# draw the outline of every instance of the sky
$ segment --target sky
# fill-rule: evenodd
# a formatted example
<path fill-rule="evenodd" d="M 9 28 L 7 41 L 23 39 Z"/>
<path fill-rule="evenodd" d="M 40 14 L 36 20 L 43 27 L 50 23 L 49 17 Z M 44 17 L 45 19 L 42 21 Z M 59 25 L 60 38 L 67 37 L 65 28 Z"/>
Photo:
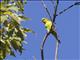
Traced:
<path fill-rule="evenodd" d="M 49 17 L 43 6 L 40 1 L 28 1 L 24 8 L 24 15 L 28 17 L 29 19 L 30 17 L 30 20 L 22 22 L 21 23 L 21 24 L 23 27 L 33 29 L 31 30 L 35 31 L 35 34 L 31 33 L 27 33 L 27 37 L 24 39 L 29 43 L 26 45 L 24 44 L 23 46 L 25 50 L 23 52 L 21 56 L 17 51 L 16 53 L 16 57 L 8 56 L 7 56 L 5 60 L 34 60 L 35 57 L 36 59 L 37 60 L 41 60 L 40 50 L 40 46 L 43 40 L 43 38 L 47 31 L 46 30 L 42 22 L 41 21 L 42 18 L 44 17 L 49 18 Z M 80 43 L 79 39 L 80 41 L 79 35 L 80 31 L 79 33 L 80 16 L 79 18 L 80 14 L 80 8 L 79 8 L 80 6 L 75 6 L 73 7 L 67 11 L 62 14 L 58 16 L 57 17 L 55 22 L 56 30 L 58 33 L 59 39 L 61 40 L 61 44 L 59 46 L 58 55 L 58 59 L 61 60 L 78 60 L 80 59 L 79 52 L 80 54 L 79 49 L 79 41 Z M 45 60 L 54 60 L 55 48 L 56 42 L 55 38 L 51 35 L 50 35 L 47 40 L 44 47 L 44 54 Z M 60 1 L 58 8 L 58 12 L 57 13 L 63 10 L 75 2 L 76 1 Z M 49 1 L 45 1 L 45 3 L 47 6 L 51 14 L 52 17 L 53 14 L 53 8 L 54 8 L 52 3 Z"/>

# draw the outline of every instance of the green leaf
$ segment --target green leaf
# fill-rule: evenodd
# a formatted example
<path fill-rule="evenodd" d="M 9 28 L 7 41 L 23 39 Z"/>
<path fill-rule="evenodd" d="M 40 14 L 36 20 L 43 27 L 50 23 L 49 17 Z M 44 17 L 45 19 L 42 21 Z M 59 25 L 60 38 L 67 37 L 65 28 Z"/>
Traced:
<path fill-rule="evenodd" d="M 18 51 L 22 54 L 22 51 L 24 50 L 21 45 Z"/>
<path fill-rule="evenodd" d="M 0 23 L 2 23 L 9 18 L 5 15 L 1 16 L 0 17 Z"/>
<path fill-rule="evenodd" d="M 24 36 L 21 32 L 17 32 L 16 35 L 16 36 L 21 38 L 22 42 L 24 40 Z"/>
<path fill-rule="evenodd" d="M 3 51 L 4 50 L 0 49 L 0 60 L 3 60 Z"/>
<path fill-rule="evenodd" d="M 15 40 L 12 40 L 11 43 L 12 47 L 16 50 L 18 49 L 17 44 Z"/>
<path fill-rule="evenodd" d="M 30 19 L 24 16 L 18 16 L 23 20 L 28 20 Z"/>
<path fill-rule="evenodd" d="M 10 54 L 11 55 L 15 57 L 17 56 L 15 54 L 12 50 Z"/>
<path fill-rule="evenodd" d="M 21 44 L 19 40 L 18 41 L 15 39 L 14 38 L 11 42 L 12 46 L 15 50 L 19 50 L 21 45 Z"/>
<path fill-rule="evenodd" d="M 4 44 L 5 44 L 5 41 L 1 39 L 0 42 Z"/>
<path fill-rule="evenodd" d="M 20 26 L 20 23 L 13 19 L 12 18 L 12 22 L 14 26 Z"/>
<path fill-rule="evenodd" d="M 5 41 L 7 46 L 10 47 L 11 47 L 11 45 L 10 40 L 7 40 Z"/>
<path fill-rule="evenodd" d="M 11 29 L 9 32 L 9 30 L 6 32 L 8 36 L 8 37 L 12 37 L 13 33 L 14 33 L 14 29 Z"/>
<path fill-rule="evenodd" d="M 24 33 L 29 32 L 33 32 L 33 31 L 27 28 L 22 28 L 22 29 Z"/>
<path fill-rule="evenodd" d="M 24 8 L 23 3 L 21 1 L 17 1 L 16 5 L 20 8 L 19 11 L 21 11 L 23 14 Z"/>
<path fill-rule="evenodd" d="M 17 12 L 19 11 L 19 8 L 15 6 L 8 7 L 9 10 L 13 10 Z"/>

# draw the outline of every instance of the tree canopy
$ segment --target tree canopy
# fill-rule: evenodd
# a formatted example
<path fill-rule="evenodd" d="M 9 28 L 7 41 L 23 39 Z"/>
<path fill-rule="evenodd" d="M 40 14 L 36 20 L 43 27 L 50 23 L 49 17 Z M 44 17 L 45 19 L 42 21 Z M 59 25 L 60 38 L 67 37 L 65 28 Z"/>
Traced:
<path fill-rule="evenodd" d="M 28 2 L 25 0 L 4 0 L 0 1 L 0 26 L 1 24 L 0 33 L 0 60 L 3 60 L 8 54 L 14 56 L 15 56 L 14 49 L 16 51 L 20 51 L 18 52 L 22 53 L 23 47 L 22 43 L 24 40 L 24 39 L 27 35 L 26 34 L 27 32 L 31 32 L 31 30 L 23 27 L 20 25 L 20 22 L 25 20 L 29 20 L 29 18 L 25 17 L 23 12 L 24 10 L 24 5 Z"/>

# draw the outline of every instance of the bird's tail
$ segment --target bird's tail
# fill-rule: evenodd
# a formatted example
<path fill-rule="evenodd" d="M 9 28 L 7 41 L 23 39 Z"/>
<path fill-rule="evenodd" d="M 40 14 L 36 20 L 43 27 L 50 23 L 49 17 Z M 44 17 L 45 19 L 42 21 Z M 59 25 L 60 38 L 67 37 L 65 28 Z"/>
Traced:
<path fill-rule="evenodd" d="M 56 32 L 57 31 L 53 31 L 51 32 L 54 37 L 55 37 L 59 44 L 60 43 L 62 42 L 58 39 L 58 36 Z"/>

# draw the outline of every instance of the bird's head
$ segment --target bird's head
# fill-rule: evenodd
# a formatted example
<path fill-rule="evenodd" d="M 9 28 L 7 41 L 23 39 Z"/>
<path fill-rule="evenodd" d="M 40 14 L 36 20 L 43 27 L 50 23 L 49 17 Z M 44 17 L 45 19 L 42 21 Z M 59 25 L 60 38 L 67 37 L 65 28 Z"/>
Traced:
<path fill-rule="evenodd" d="M 42 22 L 45 24 L 46 24 L 48 19 L 46 18 L 42 18 Z"/>

